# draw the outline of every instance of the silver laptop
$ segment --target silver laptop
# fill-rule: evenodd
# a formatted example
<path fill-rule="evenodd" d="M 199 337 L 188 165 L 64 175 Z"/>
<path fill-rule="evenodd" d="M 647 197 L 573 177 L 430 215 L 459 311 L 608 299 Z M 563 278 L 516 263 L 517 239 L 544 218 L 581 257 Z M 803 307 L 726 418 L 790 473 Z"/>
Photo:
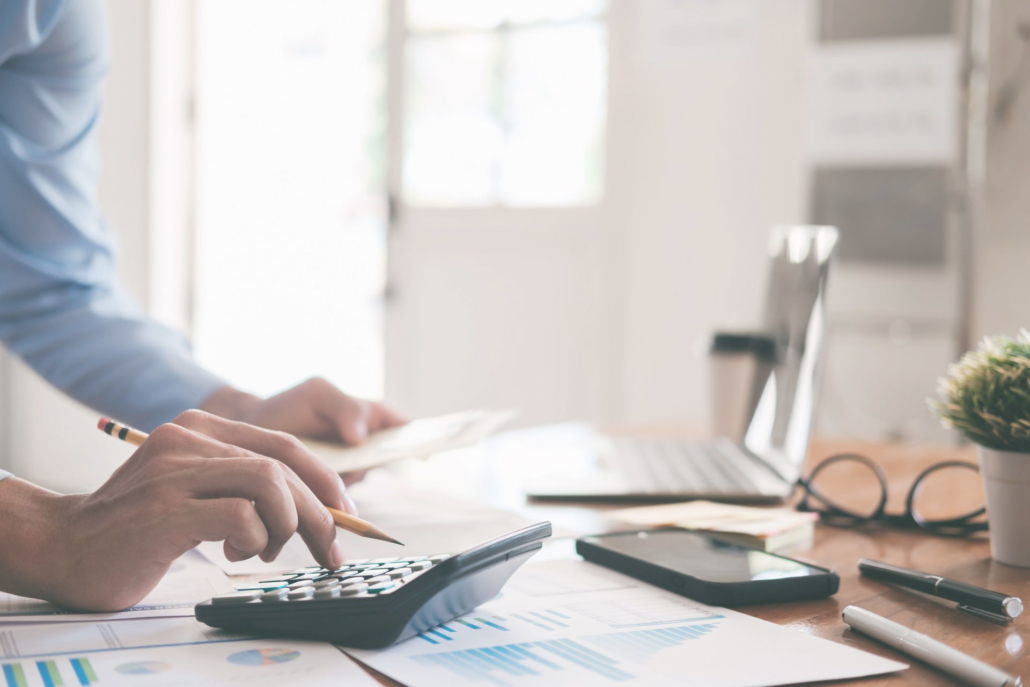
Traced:
<path fill-rule="evenodd" d="M 838 240 L 838 231 L 832 226 L 783 226 L 772 228 L 770 241 L 771 269 L 762 333 L 775 340 L 775 359 L 765 378 L 756 380 L 755 402 L 742 442 L 721 438 L 700 443 L 673 439 L 607 438 L 598 455 L 597 469 L 585 474 L 544 481 L 530 486 L 530 496 L 539 499 L 610 501 L 667 501 L 699 498 L 746 503 L 780 502 L 789 497 L 802 470 L 807 453 L 814 412 L 825 329 L 825 298 L 827 277 Z"/>

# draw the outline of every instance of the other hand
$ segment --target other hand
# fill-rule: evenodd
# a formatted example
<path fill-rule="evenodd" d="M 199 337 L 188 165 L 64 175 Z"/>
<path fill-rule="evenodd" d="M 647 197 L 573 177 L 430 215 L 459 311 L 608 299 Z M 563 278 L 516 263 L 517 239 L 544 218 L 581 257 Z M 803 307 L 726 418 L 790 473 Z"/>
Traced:
<path fill-rule="evenodd" d="M 266 399 L 262 399 L 227 386 L 216 391 L 202 406 L 203 410 L 231 419 L 304 437 L 341 441 L 350 445 L 362 444 L 370 433 L 404 424 L 407 420 L 383 404 L 350 396 L 322 378 L 312 378 L 294 387 Z"/>

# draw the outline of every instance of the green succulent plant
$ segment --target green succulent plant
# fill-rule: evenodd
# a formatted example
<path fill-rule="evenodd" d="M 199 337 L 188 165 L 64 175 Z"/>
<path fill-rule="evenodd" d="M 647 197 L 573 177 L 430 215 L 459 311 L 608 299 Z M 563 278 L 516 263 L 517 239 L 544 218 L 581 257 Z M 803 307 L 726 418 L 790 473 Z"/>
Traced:
<path fill-rule="evenodd" d="M 958 429 L 974 442 L 992 449 L 1030 454 L 1030 334 L 1024 329 L 1016 339 L 1002 336 L 986 338 L 977 350 L 968 352 L 959 362 L 950 366 L 945 377 L 941 378 L 938 385 L 939 399 L 930 402 L 932 409 L 946 426 Z"/>

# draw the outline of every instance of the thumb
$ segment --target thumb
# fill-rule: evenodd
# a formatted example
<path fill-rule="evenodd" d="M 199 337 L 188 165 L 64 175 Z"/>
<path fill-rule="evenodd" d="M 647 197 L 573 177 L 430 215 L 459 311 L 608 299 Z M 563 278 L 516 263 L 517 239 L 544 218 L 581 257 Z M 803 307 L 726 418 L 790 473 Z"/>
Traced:
<path fill-rule="evenodd" d="M 336 416 L 336 425 L 340 436 L 348 445 L 358 445 L 364 442 L 368 434 L 368 423 L 370 411 L 369 404 L 363 400 L 350 399 L 354 402 Z"/>

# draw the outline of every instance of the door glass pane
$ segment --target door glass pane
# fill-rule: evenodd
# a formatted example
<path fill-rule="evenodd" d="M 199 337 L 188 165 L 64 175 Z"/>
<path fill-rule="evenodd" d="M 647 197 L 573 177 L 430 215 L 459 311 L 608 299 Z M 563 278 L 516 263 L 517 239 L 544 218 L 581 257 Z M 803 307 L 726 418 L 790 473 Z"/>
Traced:
<path fill-rule="evenodd" d="M 500 25 L 504 19 L 508 3 L 507 0 L 408 0 L 405 7 L 406 21 L 409 30 L 421 32 L 426 31 L 477 29 L 492 29 Z"/>
<path fill-rule="evenodd" d="M 507 77 L 504 82 L 503 115 L 507 131 L 499 194 L 502 203 L 514 206 L 583 204 L 599 201 L 603 185 L 603 168 L 606 84 L 605 79 L 606 51 L 604 31 L 600 24 L 593 22 L 580 25 L 532 29 L 512 32 L 507 41 Z"/>
<path fill-rule="evenodd" d="M 587 18 L 599 18 L 604 14 L 607 4 L 605 0 L 563 0 L 559 1 L 551 0 L 509 0 L 506 16 L 507 21 L 513 24 L 521 24 L 573 20 Z"/>
<path fill-rule="evenodd" d="M 494 73 L 500 45 L 499 37 L 492 33 L 460 33 L 435 37 L 412 37 L 407 48 L 407 68 L 410 87 L 407 92 L 406 108 L 405 152 L 403 166 L 405 200 L 412 204 L 441 205 L 483 205 L 493 202 L 498 163 L 505 141 L 497 114 Z"/>
<path fill-rule="evenodd" d="M 455 0 L 408 0 L 406 55 L 403 171 L 404 202 L 418 206 L 524 206 L 556 207 L 597 204 L 603 194 L 607 84 L 607 38 L 603 0 L 498 0 L 475 4 L 474 10 Z"/>
<path fill-rule="evenodd" d="M 197 212 L 195 262 L 194 337 L 197 359 L 240 387 L 266 395 L 315 375 L 325 376 L 351 393 L 380 397 L 383 385 L 383 349 L 379 307 L 385 271 L 383 179 L 385 159 L 385 1 L 376 0 L 221 0 L 197 3 Z"/>
<path fill-rule="evenodd" d="M 606 9 L 606 0 L 408 0 L 406 7 L 407 24 L 409 29 L 417 32 L 499 28 L 502 23 L 519 24 L 572 20 L 601 17 Z"/>

